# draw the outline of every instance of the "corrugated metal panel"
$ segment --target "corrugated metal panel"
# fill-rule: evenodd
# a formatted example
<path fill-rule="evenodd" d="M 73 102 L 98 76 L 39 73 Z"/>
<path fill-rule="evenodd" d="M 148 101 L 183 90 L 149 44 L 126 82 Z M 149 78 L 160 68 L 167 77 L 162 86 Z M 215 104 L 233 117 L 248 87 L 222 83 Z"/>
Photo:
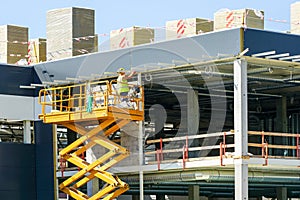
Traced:
<path fill-rule="evenodd" d="M 1 143 L 0 144 L 0 159 L 1 157 L 0 166 L 0 199 L 6 200 L 20 200 L 29 199 L 36 200 L 36 186 L 35 161 L 35 146 L 31 144 Z"/>
<path fill-rule="evenodd" d="M 184 19 L 168 21 L 166 23 L 166 39 L 173 39 L 180 38 L 186 36 L 193 36 L 202 33 L 213 31 L 213 21 L 207 19 L 195 18 L 187 18 L 189 19 Z"/>

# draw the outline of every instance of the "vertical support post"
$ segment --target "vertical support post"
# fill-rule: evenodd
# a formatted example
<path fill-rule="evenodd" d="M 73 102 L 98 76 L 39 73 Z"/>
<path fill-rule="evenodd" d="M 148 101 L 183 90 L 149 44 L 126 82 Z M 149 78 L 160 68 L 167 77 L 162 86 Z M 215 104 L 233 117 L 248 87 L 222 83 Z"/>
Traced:
<path fill-rule="evenodd" d="M 165 200 L 165 195 L 161 194 L 157 194 L 156 196 L 156 200 Z"/>
<path fill-rule="evenodd" d="M 163 158 L 163 140 L 164 139 L 160 138 L 160 148 L 159 153 L 160 151 L 160 156 L 159 158 L 162 162 Z"/>
<path fill-rule="evenodd" d="M 281 97 L 283 98 L 277 99 L 276 104 L 276 122 L 275 127 L 276 131 L 281 132 L 287 132 L 287 100 L 286 96 Z"/>
<path fill-rule="evenodd" d="M 191 89 L 188 89 L 187 92 L 187 122 L 188 128 L 187 126 L 188 131 L 188 135 L 193 135 L 198 133 L 199 121 L 199 111 L 198 96 L 198 92 Z"/>
<path fill-rule="evenodd" d="M 140 196 L 140 200 L 144 200 L 144 192 L 143 177 L 143 173 L 144 155 L 144 149 L 143 145 L 144 135 L 144 123 L 143 121 L 139 121 L 139 133 L 138 137 L 139 155 L 139 182 Z M 142 80 L 141 73 L 138 73 L 138 85 L 141 86 L 142 84 Z M 140 106 L 139 110 L 141 110 L 143 109 L 143 105 L 141 103 Z M 140 94 L 143 95 L 145 94 Z"/>
<path fill-rule="evenodd" d="M 87 183 L 87 194 L 88 196 L 92 196 L 96 194 L 98 191 L 99 193 L 99 179 L 95 179 L 97 178 L 93 179 Z"/>
<path fill-rule="evenodd" d="M 199 189 L 199 185 L 190 185 L 188 188 L 188 200 L 200 200 Z"/>
<path fill-rule="evenodd" d="M 288 199 L 287 196 L 287 188 L 285 187 L 278 187 L 276 188 L 277 198 L 279 200 L 287 200 Z"/>
<path fill-rule="evenodd" d="M 275 131 L 278 132 L 287 132 L 287 100 L 286 96 L 284 96 L 281 98 L 276 100 L 276 116 Z M 288 138 L 286 137 L 274 137 L 273 145 L 274 144 L 281 144 L 288 145 Z M 285 156 L 283 155 L 287 154 L 287 150 L 281 149 L 273 149 L 274 155 Z"/>
<path fill-rule="evenodd" d="M 235 154 L 236 158 L 234 164 L 235 162 L 235 200 L 248 200 L 248 164 L 244 161 L 248 156 L 248 121 L 247 90 L 247 62 L 243 59 L 238 59 L 234 61 L 234 126 L 235 134 L 234 138 L 235 142 Z"/>
<path fill-rule="evenodd" d="M 198 91 L 195 91 L 191 89 L 188 89 L 187 92 L 187 125 L 188 135 L 195 135 L 198 133 L 200 116 L 199 114 Z M 191 142 L 193 142 L 193 146 L 200 146 L 199 139 L 196 139 Z M 197 154 L 198 153 L 199 155 L 199 152 L 193 152 L 195 153 L 190 153 L 189 157 L 198 157 Z M 186 147 L 190 146 L 188 145 L 188 143 Z"/>
<path fill-rule="evenodd" d="M 30 121 L 28 120 L 24 120 L 23 123 L 23 128 L 24 126 L 23 133 L 23 143 L 26 144 L 31 144 L 31 132 Z"/>
<path fill-rule="evenodd" d="M 58 141 L 57 134 L 57 125 L 53 124 L 55 125 L 52 125 L 53 137 L 53 155 L 54 171 L 54 197 L 55 199 L 53 200 L 58 200 L 59 194 L 58 183 L 58 179 L 56 173 L 58 170 L 58 149 L 57 145 Z"/>
<path fill-rule="evenodd" d="M 297 132 L 296 141 L 296 156 L 299 160 L 300 155 L 299 152 L 299 135 Z"/>
<path fill-rule="evenodd" d="M 139 196 L 135 195 L 132 195 L 132 200 L 139 200 Z"/>

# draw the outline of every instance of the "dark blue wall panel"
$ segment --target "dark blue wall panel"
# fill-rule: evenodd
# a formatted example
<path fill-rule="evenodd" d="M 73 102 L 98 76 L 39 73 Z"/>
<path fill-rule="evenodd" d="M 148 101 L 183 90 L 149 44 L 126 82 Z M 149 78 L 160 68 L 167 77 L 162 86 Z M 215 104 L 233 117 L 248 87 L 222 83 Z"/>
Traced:
<path fill-rule="evenodd" d="M 244 29 L 244 49 L 249 48 L 249 53 L 248 51 L 247 55 L 252 55 L 252 54 L 270 51 L 276 50 L 276 54 L 285 53 L 290 53 L 290 55 L 296 55 L 300 54 L 300 35 L 296 35 L 284 33 L 275 32 L 262 30 L 252 29 L 246 29 L 248 28 Z"/>
<path fill-rule="evenodd" d="M 53 142 L 52 129 L 52 125 L 46 124 L 40 121 L 36 121 L 34 126 L 35 128 L 36 153 L 36 179 L 37 187 L 36 185 L 37 191 L 37 200 L 54 200 L 54 174 L 53 151 Z"/>
<path fill-rule="evenodd" d="M 32 83 L 41 83 L 33 67 L 24 67 L 8 65 L 4 64 L 0 64 L 0 71 L 1 69 L 0 78 L 0 94 L 14 95 L 27 96 L 37 96 L 37 90 L 31 89 L 21 89 L 20 86 L 21 85 L 29 86 Z"/>
<path fill-rule="evenodd" d="M 29 144 L 2 143 L 0 144 L 0 198 L 2 200 L 13 200 L 36 199 L 36 185 L 35 162 L 35 145 Z"/>

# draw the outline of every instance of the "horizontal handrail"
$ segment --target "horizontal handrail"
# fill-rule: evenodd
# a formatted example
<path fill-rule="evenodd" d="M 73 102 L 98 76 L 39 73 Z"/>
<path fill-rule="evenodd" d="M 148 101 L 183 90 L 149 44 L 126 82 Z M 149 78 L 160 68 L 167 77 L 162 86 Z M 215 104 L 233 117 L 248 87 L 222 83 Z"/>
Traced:
<path fill-rule="evenodd" d="M 210 146 L 193 147 L 189 147 L 188 150 L 189 152 L 192 151 L 209 150 L 212 149 L 218 149 L 221 147 L 218 145 L 212 145 Z M 169 153 L 182 152 L 182 148 L 177 148 L 179 149 L 167 149 L 163 150 L 163 153 Z M 156 154 L 156 151 L 148 151 L 150 152 L 145 152 L 145 156 L 146 155 Z M 226 148 L 233 148 L 234 146 L 234 144 L 226 144 Z"/>
<path fill-rule="evenodd" d="M 259 137 L 260 142 L 248 142 L 248 147 L 251 147 L 255 149 L 248 149 L 251 151 L 251 155 L 255 156 L 259 156 L 266 159 L 265 165 L 268 165 L 267 159 L 270 157 L 274 157 L 280 151 L 273 151 L 272 149 L 290 150 L 290 152 L 284 151 L 286 153 L 279 158 L 285 157 L 291 159 L 291 152 L 294 156 L 292 158 L 300 158 L 300 138 L 298 133 L 294 134 L 294 133 L 267 132 L 261 131 L 248 131 L 248 136 L 255 137 Z M 230 131 L 203 134 L 181 136 L 169 138 L 163 138 L 147 140 L 144 142 L 148 145 L 152 145 L 160 143 L 162 147 L 165 143 L 182 141 L 181 145 L 186 145 L 183 141 L 188 140 L 201 139 L 213 137 L 219 137 L 219 139 L 213 146 L 212 144 L 208 145 L 204 143 L 198 146 L 189 146 L 187 149 L 188 152 L 220 149 L 220 154 L 221 164 L 223 157 L 227 154 L 226 149 L 235 148 L 234 141 L 232 137 L 227 141 L 226 137 L 235 135 L 233 130 Z M 174 149 L 170 144 L 166 149 L 166 147 L 159 149 L 147 151 L 145 153 L 146 156 L 150 156 L 155 155 L 159 151 L 161 155 L 168 154 L 172 159 L 172 154 L 173 152 L 175 157 L 178 153 L 182 152 L 182 147 L 178 146 Z M 282 143 L 283 144 L 272 144 L 267 141 L 265 136 L 274 137 L 293 138 L 297 141 L 294 141 L 295 145 L 290 145 Z M 167 162 L 168 160 L 166 156 L 164 160 L 160 160 L 160 162 Z M 224 140 L 218 145 L 219 140 Z M 231 149 L 229 153 L 235 151 Z M 212 156 L 216 154 L 213 152 Z M 196 154 L 190 154 L 193 155 L 198 155 Z M 228 143 L 226 142 L 231 141 Z"/>
<path fill-rule="evenodd" d="M 296 135 L 298 134 L 293 133 L 288 133 L 272 132 L 256 131 L 248 131 L 248 134 L 251 135 L 262 135 L 262 134 L 266 136 L 271 136 L 286 137 L 300 137 Z"/>
<path fill-rule="evenodd" d="M 186 136 L 189 139 L 199 139 L 203 138 L 214 137 L 223 136 L 224 134 L 224 133 L 227 135 L 225 136 L 234 135 L 234 132 L 230 131 L 226 132 L 223 132 L 211 133 L 196 135 L 181 136 L 172 138 L 166 138 L 162 139 L 163 142 L 167 142 L 176 141 L 186 140 Z M 160 142 L 160 139 L 153 139 L 155 140 L 150 140 L 146 141 L 146 144 L 152 144 Z"/>

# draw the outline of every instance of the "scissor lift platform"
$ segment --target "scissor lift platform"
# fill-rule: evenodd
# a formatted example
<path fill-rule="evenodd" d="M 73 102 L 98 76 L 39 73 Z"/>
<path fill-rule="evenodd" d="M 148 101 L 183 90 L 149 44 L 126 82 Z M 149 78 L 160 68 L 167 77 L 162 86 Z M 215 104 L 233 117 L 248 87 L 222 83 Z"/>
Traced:
<path fill-rule="evenodd" d="M 91 120 L 96 119 L 101 121 L 104 120 L 113 118 L 116 119 L 126 119 L 130 120 L 137 121 L 143 120 L 143 115 L 144 115 L 143 111 L 130 109 L 131 108 L 121 108 L 110 106 L 106 108 L 108 109 L 101 109 L 103 108 L 97 109 L 97 108 L 92 111 L 94 112 L 78 111 L 66 111 L 62 112 L 58 111 L 53 111 L 49 113 L 43 114 L 45 115 L 40 115 L 40 119 L 42 119 L 44 123 L 63 123 L 73 121 L 79 122 L 80 121 L 88 123 Z"/>
<path fill-rule="evenodd" d="M 44 123 L 57 124 L 61 125 L 78 133 L 81 137 L 60 151 L 59 154 L 60 158 L 72 163 L 78 167 L 79 171 L 59 185 L 59 189 L 74 198 L 79 200 L 114 199 L 129 189 L 128 185 L 116 176 L 106 171 L 129 155 L 128 150 L 108 139 L 108 136 L 116 132 L 131 121 L 140 121 L 144 119 L 143 98 L 143 87 L 129 84 L 132 93 L 125 97 L 119 96 L 116 88 L 117 84 L 116 81 L 90 81 L 84 83 L 62 86 L 57 86 L 40 90 L 39 97 L 39 102 L 42 106 L 42 112 L 39 117 Z M 82 154 L 97 144 L 107 149 L 106 153 L 95 161 L 90 163 L 81 157 Z M 81 191 L 81 187 L 95 178 L 101 179 L 105 183 L 101 190 L 92 196 L 89 196 Z"/>

